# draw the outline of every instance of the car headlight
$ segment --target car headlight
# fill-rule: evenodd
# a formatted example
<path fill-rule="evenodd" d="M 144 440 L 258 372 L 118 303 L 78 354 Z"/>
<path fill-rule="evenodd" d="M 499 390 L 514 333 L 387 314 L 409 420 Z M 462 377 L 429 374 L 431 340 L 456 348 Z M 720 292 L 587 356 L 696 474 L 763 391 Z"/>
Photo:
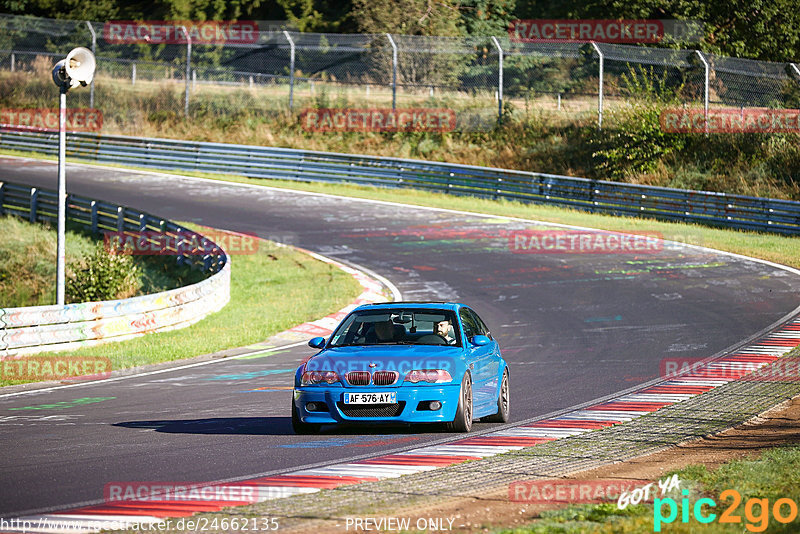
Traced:
<path fill-rule="evenodd" d="M 423 382 L 434 383 L 440 383 L 451 382 L 452 378 L 448 371 L 440 369 L 420 369 L 418 370 L 412 370 L 407 373 L 404 379 L 405 381 L 413 383 Z"/>
<path fill-rule="evenodd" d="M 312 385 L 324 383 L 332 384 L 340 381 L 339 375 L 333 371 L 307 371 L 302 374 L 301 381 L 301 385 Z"/>

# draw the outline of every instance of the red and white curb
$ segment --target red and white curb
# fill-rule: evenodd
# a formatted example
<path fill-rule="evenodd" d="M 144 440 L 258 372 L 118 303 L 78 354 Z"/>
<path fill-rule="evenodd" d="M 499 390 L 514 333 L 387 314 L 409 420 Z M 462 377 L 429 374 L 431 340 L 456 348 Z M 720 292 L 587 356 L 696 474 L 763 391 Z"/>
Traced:
<path fill-rule="evenodd" d="M 61 533 L 94 532 L 104 529 L 122 529 L 129 525 L 155 524 L 169 518 L 180 518 L 203 512 L 215 512 L 227 507 L 238 506 L 348 485 L 374 481 L 425 471 L 508 452 L 622 423 L 696 396 L 726 383 L 745 378 L 759 368 L 775 361 L 800 344 L 800 318 L 796 318 L 745 346 L 704 366 L 701 371 L 689 372 L 673 379 L 587 407 L 555 417 L 474 437 L 469 437 L 446 444 L 422 447 L 404 452 L 255 479 L 224 485 L 227 489 L 239 488 L 253 496 L 249 501 L 184 499 L 162 500 L 128 500 L 81 507 L 44 515 L 33 515 L 15 519 L 17 526 L 3 527 L 2 532 Z M 320 329 L 325 327 L 315 320 L 312 324 Z M 203 487 L 215 487 L 223 484 L 209 484 Z M 786 378 L 798 380 L 800 376 Z"/>

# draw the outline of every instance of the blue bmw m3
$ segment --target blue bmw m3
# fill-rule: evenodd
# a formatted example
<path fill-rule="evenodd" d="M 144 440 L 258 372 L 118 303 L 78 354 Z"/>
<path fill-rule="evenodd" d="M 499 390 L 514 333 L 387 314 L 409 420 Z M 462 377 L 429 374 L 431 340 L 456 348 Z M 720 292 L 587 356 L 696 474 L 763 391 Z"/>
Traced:
<path fill-rule="evenodd" d="M 292 425 L 297 434 L 317 433 L 324 424 L 396 422 L 400 423 L 442 423 L 449 431 L 470 432 L 474 419 L 496 422 L 507 422 L 509 417 L 509 370 L 497 343 L 480 317 L 468 306 L 458 303 L 398 302 L 392 303 L 362 305 L 352 311 L 335 330 L 329 339 L 318 337 L 309 341 L 309 346 L 320 351 L 305 361 L 296 371 L 292 407 Z"/>

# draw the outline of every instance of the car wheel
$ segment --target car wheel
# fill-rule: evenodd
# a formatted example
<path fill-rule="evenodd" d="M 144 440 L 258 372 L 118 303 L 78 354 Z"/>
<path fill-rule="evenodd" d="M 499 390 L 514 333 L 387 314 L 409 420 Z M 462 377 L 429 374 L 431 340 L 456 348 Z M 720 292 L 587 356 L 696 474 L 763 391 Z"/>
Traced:
<path fill-rule="evenodd" d="M 315 434 L 319 432 L 321 425 L 319 424 L 315 424 L 302 422 L 297 412 L 294 401 L 292 401 L 292 406 L 291 410 L 292 416 L 292 427 L 295 433 L 295 434 L 302 435 Z"/>
<path fill-rule="evenodd" d="M 502 378 L 501 384 L 498 395 L 497 404 L 498 410 L 496 414 L 482 418 L 482 421 L 504 423 L 509 422 L 510 403 L 509 373 L 505 368 Z"/>
<path fill-rule="evenodd" d="M 466 372 L 462 380 L 459 403 L 457 411 L 454 420 L 446 425 L 447 430 L 453 432 L 470 432 L 472 427 L 473 407 L 473 402 L 471 376 Z"/>

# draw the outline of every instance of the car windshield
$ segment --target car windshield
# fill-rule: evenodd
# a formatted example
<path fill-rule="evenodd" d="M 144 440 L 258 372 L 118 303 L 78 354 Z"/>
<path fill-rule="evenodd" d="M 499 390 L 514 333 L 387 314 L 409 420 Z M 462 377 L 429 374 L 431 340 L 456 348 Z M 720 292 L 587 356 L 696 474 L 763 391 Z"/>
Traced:
<path fill-rule="evenodd" d="M 330 346 L 334 347 L 358 345 L 438 345 L 461 346 L 460 335 L 454 312 L 450 310 L 390 308 L 392 309 L 372 309 L 355 312 L 348 316 L 332 336 Z"/>

